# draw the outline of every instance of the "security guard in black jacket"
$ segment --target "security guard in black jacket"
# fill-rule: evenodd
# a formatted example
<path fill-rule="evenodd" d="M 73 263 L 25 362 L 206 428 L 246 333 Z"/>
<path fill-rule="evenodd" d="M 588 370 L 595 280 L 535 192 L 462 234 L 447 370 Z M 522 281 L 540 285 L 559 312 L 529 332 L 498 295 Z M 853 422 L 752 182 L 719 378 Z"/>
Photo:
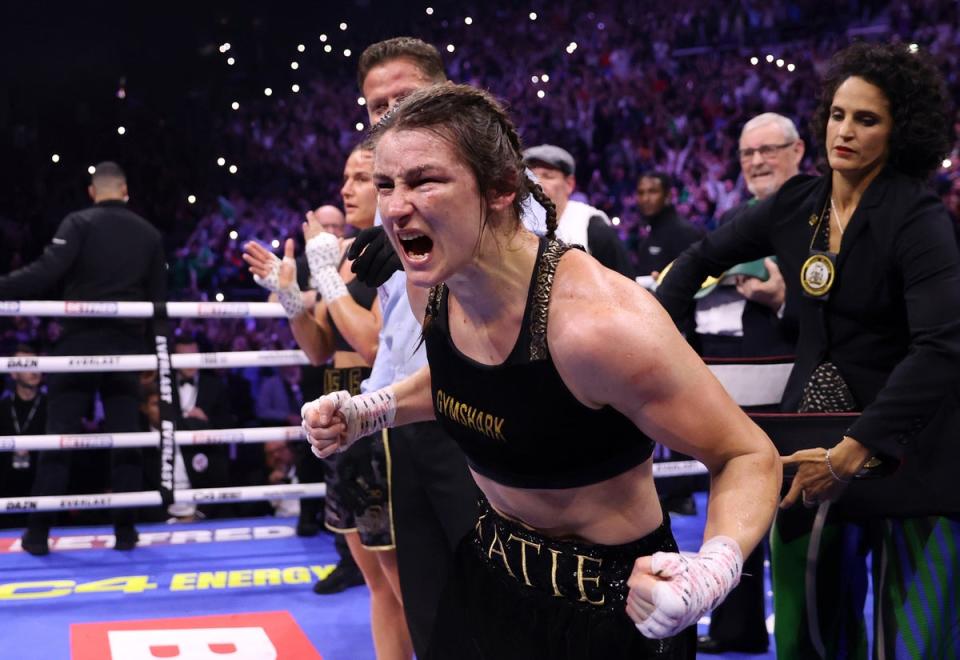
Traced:
<path fill-rule="evenodd" d="M 96 166 L 88 191 L 94 206 L 68 215 L 62 222 L 50 244 L 35 262 L 0 278 L 0 300 L 13 300 L 55 295 L 61 289 L 64 301 L 163 301 L 166 296 L 165 261 L 161 234 L 148 221 L 126 208 L 128 193 L 125 174 L 115 162 L 103 162 Z M 136 372 L 50 374 L 48 378 L 48 416 L 46 430 L 47 434 L 71 434 L 85 432 L 80 420 L 91 413 L 97 391 L 103 403 L 106 434 L 138 430 L 138 380 Z M 98 319 L 69 318 L 64 324 L 64 334 L 51 353 L 62 356 L 139 354 L 149 350 L 146 321 L 135 319 Z M 42 452 L 33 489 L 34 495 L 64 495 L 69 483 L 70 451 Z M 112 491 L 116 492 L 142 490 L 141 453 L 139 449 L 116 449 L 111 452 Z M 38 556 L 49 552 L 47 538 L 54 514 L 32 514 L 22 541 L 23 549 Z M 117 550 L 130 550 L 137 544 L 133 509 L 119 509 L 114 512 Z"/>

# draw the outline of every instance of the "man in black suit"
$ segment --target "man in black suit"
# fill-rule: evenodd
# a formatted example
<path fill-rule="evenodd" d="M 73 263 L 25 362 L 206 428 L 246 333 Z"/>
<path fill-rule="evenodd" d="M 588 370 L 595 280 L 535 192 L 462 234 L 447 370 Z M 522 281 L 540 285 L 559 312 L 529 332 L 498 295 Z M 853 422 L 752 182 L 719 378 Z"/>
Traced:
<path fill-rule="evenodd" d="M 697 295 L 694 345 L 704 357 L 757 357 L 793 354 L 795 342 L 795 324 L 781 321 L 785 313 L 786 284 L 775 259 L 765 258 L 735 266 L 719 277 L 709 289 L 703 287 Z M 788 180 L 797 174 L 804 155 L 804 145 L 793 122 L 787 117 L 774 113 L 764 113 L 746 121 L 740 136 L 738 153 L 745 185 L 752 196 L 750 200 L 724 214 L 719 224 L 724 225 L 744 209 L 772 195 Z"/>
<path fill-rule="evenodd" d="M 184 430 L 196 430 L 229 428 L 233 426 L 225 384 L 215 372 L 191 368 L 177 368 L 175 379 L 179 397 L 181 416 L 177 428 Z M 174 476 L 176 488 L 200 488 L 225 487 L 229 485 L 229 448 L 225 445 L 180 446 L 175 457 Z M 174 354 L 195 354 L 200 352 L 198 338 L 184 334 L 174 338 Z M 190 520 L 196 517 L 197 508 L 194 504 L 172 504 L 167 511 L 178 520 Z M 205 517 L 217 513 L 225 516 L 226 512 L 222 506 L 215 509 L 203 507 L 202 512 Z"/>
<path fill-rule="evenodd" d="M 88 192 L 95 205 L 67 215 L 42 255 L 31 264 L 0 278 L 0 301 L 56 295 L 59 288 L 65 301 L 163 301 L 166 296 L 166 275 L 162 236 L 146 219 L 127 209 L 128 191 L 126 176 L 118 164 L 108 161 L 96 165 Z M 131 432 L 138 428 L 138 379 L 132 372 L 74 373 L 51 374 L 48 378 L 49 413 L 45 432 L 57 435 L 83 433 L 82 418 L 89 413 L 98 392 L 103 403 L 105 415 L 104 432 Z M 140 319 L 96 318 L 68 318 L 63 325 L 63 334 L 51 353 L 62 356 L 140 354 L 148 351 L 147 323 Z M 41 452 L 33 491 L 35 495 L 61 495 L 68 486 L 71 455 L 69 451 Z M 142 488 L 142 460 L 139 448 L 111 450 L 112 488 L 114 492 L 137 491 Z M 21 546 L 32 555 L 47 555 L 49 529 L 55 519 L 52 513 L 31 514 Z M 137 544 L 134 509 L 115 509 L 113 513 L 117 550 L 130 550 Z"/>

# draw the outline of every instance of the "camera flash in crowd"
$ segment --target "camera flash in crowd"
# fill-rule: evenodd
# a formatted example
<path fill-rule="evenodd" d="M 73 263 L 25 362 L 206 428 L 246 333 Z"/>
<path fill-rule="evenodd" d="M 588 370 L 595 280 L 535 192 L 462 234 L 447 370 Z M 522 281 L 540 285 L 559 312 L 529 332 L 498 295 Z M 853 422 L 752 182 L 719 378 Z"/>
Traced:
<path fill-rule="evenodd" d="M 231 174 L 236 174 L 238 170 L 237 166 L 233 164 L 231 164 L 228 169 Z"/>
<path fill-rule="evenodd" d="M 191 194 L 187 196 L 187 200 L 190 205 L 195 204 L 197 200 L 196 196 L 192 194 Z"/>
<path fill-rule="evenodd" d="M 60 158 L 59 154 L 54 153 L 53 155 L 52 153 L 51 159 L 53 163 L 59 163 L 60 159 Z"/>

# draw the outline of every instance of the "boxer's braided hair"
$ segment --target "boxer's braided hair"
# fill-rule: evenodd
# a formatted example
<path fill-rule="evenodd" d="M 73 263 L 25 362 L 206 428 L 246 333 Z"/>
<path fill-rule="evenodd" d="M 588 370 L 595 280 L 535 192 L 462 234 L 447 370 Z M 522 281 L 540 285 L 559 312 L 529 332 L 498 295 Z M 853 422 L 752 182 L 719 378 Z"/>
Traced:
<path fill-rule="evenodd" d="M 522 154 L 521 140 L 503 105 L 487 92 L 470 86 L 445 83 L 418 90 L 391 109 L 371 130 L 370 138 L 374 143 L 389 130 L 428 130 L 450 143 L 475 176 L 481 196 L 490 191 L 515 194 L 512 206 L 518 227 L 524 204 L 531 195 L 546 209 L 547 237 L 554 238 L 557 222 L 556 208 L 539 185 L 527 176 Z M 484 209 L 482 224 L 486 228 L 487 216 Z"/>

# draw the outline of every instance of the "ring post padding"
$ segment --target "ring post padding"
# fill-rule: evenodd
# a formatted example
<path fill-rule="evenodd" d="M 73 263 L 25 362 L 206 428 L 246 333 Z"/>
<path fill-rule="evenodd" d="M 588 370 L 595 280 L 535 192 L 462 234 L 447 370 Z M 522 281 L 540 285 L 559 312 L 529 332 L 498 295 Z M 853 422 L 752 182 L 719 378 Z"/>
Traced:
<path fill-rule="evenodd" d="M 169 325 L 166 319 L 161 318 L 154 321 L 157 380 L 159 396 L 159 415 L 160 419 L 159 440 L 159 465 L 158 486 L 159 494 L 165 506 L 173 503 L 174 471 L 176 448 L 176 424 L 180 417 L 180 407 L 179 396 L 175 396 L 175 385 L 172 370 L 169 348 L 171 344 L 169 338 Z"/>

